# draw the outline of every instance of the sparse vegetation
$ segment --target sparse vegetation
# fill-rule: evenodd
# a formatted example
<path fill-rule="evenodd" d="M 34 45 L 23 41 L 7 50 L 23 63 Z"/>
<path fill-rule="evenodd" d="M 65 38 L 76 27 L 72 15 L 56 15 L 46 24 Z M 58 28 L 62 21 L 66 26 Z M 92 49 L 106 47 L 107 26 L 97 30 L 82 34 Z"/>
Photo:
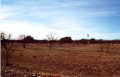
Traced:
<path fill-rule="evenodd" d="M 27 75 L 31 75 L 31 72 L 37 71 L 35 72 L 44 72 L 48 73 L 57 74 L 58 76 L 62 76 L 62 75 L 71 77 L 75 76 L 86 77 L 100 77 L 107 76 L 112 77 L 112 75 L 115 75 L 120 76 L 119 74 L 120 72 L 119 66 L 120 62 L 119 63 L 120 58 L 119 54 L 109 54 L 105 52 L 97 52 L 99 45 L 100 44 L 91 44 L 86 46 L 86 45 L 79 44 L 78 46 L 74 46 L 70 44 L 64 44 L 64 46 L 60 47 L 61 46 L 56 46 L 54 50 L 53 48 L 52 51 L 49 51 L 48 47 L 47 49 L 47 44 L 39 44 L 34 43 L 36 44 L 31 44 L 30 47 L 23 49 L 22 49 L 18 47 L 16 49 L 18 50 L 11 54 L 13 56 L 9 59 L 11 64 L 13 64 L 13 66 L 8 66 L 9 69 L 13 69 L 16 74 L 17 75 L 19 75 L 20 74 L 15 71 L 16 69 L 20 71 L 21 69 L 21 74 L 23 70 L 25 71 L 24 74 L 21 75 L 22 77 L 25 73 Z M 113 44 L 114 47 L 118 46 L 117 47 L 117 49 L 115 48 L 112 50 L 111 51 L 111 52 L 116 50 L 116 52 L 120 52 L 120 45 L 118 44 Z M 50 76 L 50 74 L 46 74 L 46 77 L 49 76 Z M 22 56 L 19 55 L 22 54 Z M 41 76 L 43 76 L 42 74 Z M 29 76 L 31 77 L 33 76 Z M 27 71 L 28 70 L 30 71 Z"/>
<path fill-rule="evenodd" d="M 4 77 L 5 75 L 5 73 L 4 72 L 6 68 L 6 66 L 10 65 L 10 63 L 9 59 L 11 56 L 11 54 L 14 50 L 14 46 L 13 42 L 9 41 L 11 38 L 11 34 L 7 34 L 3 32 L 0 33 L 1 49 L 1 67 L 2 65 L 1 70 L 2 70 L 1 73 Z"/>
<path fill-rule="evenodd" d="M 3 56 L 2 57 L 3 61 L 4 59 L 3 65 L 5 65 L 10 64 L 7 62 L 9 62 L 8 58 L 10 57 L 10 54 L 13 50 L 14 52 L 14 49 L 13 42 L 9 41 L 11 38 L 11 34 L 7 34 L 2 32 L 0 33 L 1 45 L 1 51 L 3 52 L 1 52 Z"/>
<path fill-rule="evenodd" d="M 57 38 L 56 38 L 55 34 L 51 33 L 46 36 L 49 44 L 49 50 L 53 50 L 52 49 L 54 46 L 54 44 Z"/>
<path fill-rule="evenodd" d="M 56 40 L 55 36 L 51 34 L 47 37 L 48 39 L 47 41 L 45 40 L 41 42 L 40 40 L 34 40 L 34 39 L 30 37 L 26 39 L 25 45 L 27 45 L 28 46 L 24 48 L 24 47 L 21 40 L 10 40 L 10 36 L 8 34 L 7 38 L 5 34 L 1 34 L 2 42 L 2 53 L 4 50 L 7 51 L 7 52 L 8 55 L 4 55 L 4 57 L 7 57 L 7 61 L 8 59 L 10 65 L 5 66 L 5 77 L 35 77 L 33 76 L 40 77 L 38 76 L 45 77 L 57 76 L 60 77 L 109 77 L 120 76 L 120 67 L 119 69 L 120 63 L 120 44 L 118 43 L 112 44 L 114 43 L 109 42 L 107 43 L 104 41 L 100 42 L 94 39 L 89 40 L 89 44 L 88 43 L 87 44 L 88 40 L 84 39 L 80 40 L 72 40 L 72 38 L 70 37 L 64 37 L 59 40 L 60 41 Z M 8 53 L 8 51 L 12 51 L 13 48 L 14 50 L 14 52 L 10 53 Z M 75 43 L 79 43 L 80 44 L 72 45 Z M 4 42 L 3 41 L 4 39 L 8 41 Z M 8 47 L 7 50 L 6 50 L 6 46 Z M 49 44 L 49 49 L 48 46 L 48 42 Z M 62 45 L 58 45 L 61 44 L 62 42 Z M 12 44 L 13 42 L 14 44 L 14 45 Z M 29 45 L 27 44 L 28 42 L 29 44 Z M 9 48 L 10 45 L 10 50 Z"/>

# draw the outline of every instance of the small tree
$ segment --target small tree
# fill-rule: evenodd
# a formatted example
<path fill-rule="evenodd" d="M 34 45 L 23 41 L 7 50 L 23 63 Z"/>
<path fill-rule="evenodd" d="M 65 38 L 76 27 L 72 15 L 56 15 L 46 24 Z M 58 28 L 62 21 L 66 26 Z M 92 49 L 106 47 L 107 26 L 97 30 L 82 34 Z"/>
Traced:
<path fill-rule="evenodd" d="M 64 37 L 60 39 L 60 42 L 63 43 L 69 43 L 73 42 L 72 38 L 70 37 Z"/>
<path fill-rule="evenodd" d="M 35 39 L 31 36 L 27 36 L 23 39 L 27 42 L 31 42 Z"/>
<path fill-rule="evenodd" d="M 56 40 L 55 34 L 51 33 L 46 36 L 49 44 L 49 49 L 51 50 L 53 47 L 53 45 Z"/>

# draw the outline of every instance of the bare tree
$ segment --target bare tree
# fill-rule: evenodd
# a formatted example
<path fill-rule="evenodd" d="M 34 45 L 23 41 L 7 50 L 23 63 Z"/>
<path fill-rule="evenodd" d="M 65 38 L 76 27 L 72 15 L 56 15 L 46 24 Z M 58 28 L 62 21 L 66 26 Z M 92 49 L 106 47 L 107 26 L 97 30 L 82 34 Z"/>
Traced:
<path fill-rule="evenodd" d="M 25 37 L 27 37 L 23 34 L 24 35 L 20 35 L 19 38 L 19 39 L 23 41 L 21 41 L 22 43 L 23 48 L 26 48 L 26 44 Z"/>
<path fill-rule="evenodd" d="M 1 47 L 1 55 L 2 53 L 1 57 L 2 55 L 1 59 L 2 57 L 2 62 L 4 65 L 8 65 L 10 63 L 8 61 L 10 60 L 8 60 L 10 56 L 10 52 L 13 51 L 14 51 L 13 46 L 13 42 L 10 41 L 11 37 L 11 34 L 6 34 L 2 32 L 0 33 Z"/>
<path fill-rule="evenodd" d="M 51 33 L 46 36 L 49 44 L 49 49 L 51 50 L 54 46 L 54 42 L 55 42 L 57 38 L 56 39 L 55 34 Z"/>

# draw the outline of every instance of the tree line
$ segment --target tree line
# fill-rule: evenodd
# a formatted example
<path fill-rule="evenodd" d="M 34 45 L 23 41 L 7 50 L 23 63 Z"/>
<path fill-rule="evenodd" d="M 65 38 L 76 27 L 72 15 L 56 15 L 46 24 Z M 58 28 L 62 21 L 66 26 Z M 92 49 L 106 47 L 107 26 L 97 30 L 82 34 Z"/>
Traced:
<path fill-rule="evenodd" d="M 92 43 L 90 44 L 99 43 L 107 43 L 120 44 L 120 40 L 111 40 L 97 39 L 93 38 L 89 39 L 85 39 L 73 40 L 72 37 L 68 36 L 63 37 L 59 39 L 56 38 L 55 35 L 51 34 L 48 34 L 46 37 L 46 39 L 42 40 L 33 39 L 35 38 L 30 35 L 27 36 L 23 35 L 19 37 L 21 38 L 17 40 L 13 40 L 12 41 L 11 36 L 10 34 L 1 33 L 0 35 L 1 37 L 1 41 L 4 42 L 11 42 L 26 43 L 57 43 L 61 44 L 68 43 L 73 43 L 80 44 L 78 43 L 85 44 Z"/>

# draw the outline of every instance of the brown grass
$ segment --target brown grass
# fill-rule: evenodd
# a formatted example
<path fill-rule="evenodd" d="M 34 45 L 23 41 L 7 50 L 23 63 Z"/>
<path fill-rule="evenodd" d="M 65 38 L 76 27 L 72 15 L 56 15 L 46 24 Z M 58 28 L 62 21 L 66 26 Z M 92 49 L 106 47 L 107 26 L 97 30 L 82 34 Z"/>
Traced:
<path fill-rule="evenodd" d="M 13 69 L 14 70 L 24 70 L 27 72 L 41 72 L 41 74 L 44 73 L 56 75 L 63 76 L 67 76 L 72 77 L 70 76 L 88 77 L 120 77 L 120 45 L 118 44 L 110 44 L 112 45 L 104 44 L 93 44 L 87 45 L 79 44 L 81 45 L 68 44 L 60 45 L 56 44 L 52 50 L 49 50 L 48 46 L 45 44 L 29 44 L 25 49 L 20 45 L 16 45 L 15 49 L 16 50 L 9 55 L 11 55 L 9 58 L 9 63 L 13 65 L 7 66 L 6 71 Z M 14 76 L 10 76 L 8 77 L 12 77 Z M 17 77 L 19 77 L 18 75 Z"/>

